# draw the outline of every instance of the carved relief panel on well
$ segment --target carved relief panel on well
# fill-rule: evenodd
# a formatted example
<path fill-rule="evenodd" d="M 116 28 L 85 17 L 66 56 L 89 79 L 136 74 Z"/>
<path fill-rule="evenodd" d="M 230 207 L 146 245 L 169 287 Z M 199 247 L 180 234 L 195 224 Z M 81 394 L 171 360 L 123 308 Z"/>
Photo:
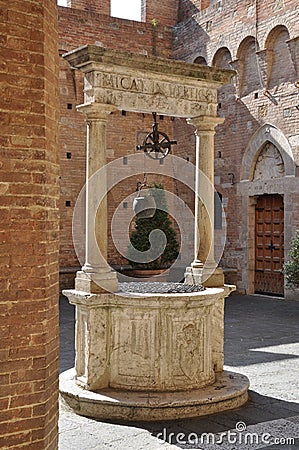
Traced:
<path fill-rule="evenodd" d="M 203 361 L 203 356 L 202 352 L 203 348 L 204 332 L 202 324 L 187 323 L 184 324 L 182 329 L 180 338 L 179 355 L 180 368 L 186 377 L 193 381 L 199 381 L 199 374 L 203 372 L 204 368 Z"/>
<path fill-rule="evenodd" d="M 168 367 L 172 367 L 172 371 L 169 375 L 169 380 L 172 386 L 183 390 L 186 386 L 193 387 L 198 387 L 201 385 L 206 384 L 213 380 L 214 375 L 212 370 L 211 355 L 211 337 L 210 332 L 211 326 L 210 319 L 211 311 L 210 307 L 202 307 L 200 317 L 195 317 L 192 310 L 186 313 L 184 317 L 177 317 L 175 313 L 168 314 L 167 319 L 167 326 L 166 328 L 168 336 L 173 336 L 169 341 L 168 357 L 171 361 Z"/>
<path fill-rule="evenodd" d="M 158 338 L 153 340 L 153 336 L 157 333 L 158 328 L 158 317 L 155 311 L 150 312 L 146 311 L 132 311 L 128 313 L 123 312 L 119 313 L 112 312 L 111 320 L 111 324 L 113 331 L 113 342 L 111 342 L 111 366 L 113 369 L 111 375 L 111 387 L 125 387 L 131 389 L 138 385 L 139 389 L 154 388 L 159 379 L 158 372 L 154 363 L 159 353 L 158 348 Z"/>
<path fill-rule="evenodd" d="M 197 388 L 214 381 L 211 344 L 211 306 L 202 306 L 200 310 L 200 316 L 198 316 L 198 309 L 191 309 L 185 313 L 183 318 L 176 310 L 168 309 L 157 311 L 145 311 L 136 309 L 120 313 L 112 312 L 111 321 L 111 326 L 114 331 L 111 346 L 110 366 L 112 369 L 110 386 L 116 388 L 123 388 L 135 390 L 153 391 Z"/>

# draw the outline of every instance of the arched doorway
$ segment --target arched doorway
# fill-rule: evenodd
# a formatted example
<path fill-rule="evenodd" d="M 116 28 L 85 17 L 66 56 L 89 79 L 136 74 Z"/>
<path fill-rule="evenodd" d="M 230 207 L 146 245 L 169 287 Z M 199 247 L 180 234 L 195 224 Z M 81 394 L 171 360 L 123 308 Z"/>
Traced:
<path fill-rule="evenodd" d="M 255 270 L 254 285 L 255 293 L 277 295 L 283 296 L 284 292 L 284 277 L 282 272 L 284 257 L 284 207 L 283 196 L 278 194 L 266 194 L 258 197 L 255 208 Z"/>
<path fill-rule="evenodd" d="M 283 262 L 287 257 L 289 243 L 294 232 L 293 217 L 293 193 L 296 189 L 295 164 L 291 148 L 286 138 L 281 131 L 271 124 L 265 124 L 254 134 L 248 145 L 243 158 L 242 163 L 239 191 L 242 199 L 242 219 L 240 231 L 245 243 L 242 279 L 247 294 L 258 293 L 280 295 L 286 295 L 286 289 L 282 272 Z"/>

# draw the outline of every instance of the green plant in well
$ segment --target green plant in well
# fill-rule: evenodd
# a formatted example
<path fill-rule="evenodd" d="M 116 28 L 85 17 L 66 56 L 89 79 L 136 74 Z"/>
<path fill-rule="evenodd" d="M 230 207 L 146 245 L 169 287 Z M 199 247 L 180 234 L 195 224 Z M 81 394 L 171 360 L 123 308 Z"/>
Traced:
<path fill-rule="evenodd" d="M 297 230 L 294 237 L 291 242 L 290 249 L 288 257 L 288 261 L 284 265 L 284 272 L 286 279 L 287 286 L 293 288 L 299 288 L 299 230 Z"/>
<path fill-rule="evenodd" d="M 154 269 L 167 268 L 174 262 L 178 255 L 179 251 L 179 245 L 176 234 L 168 214 L 167 209 L 165 194 L 163 186 L 155 183 L 151 189 L 150 187 L 150 194 L 154 196 L 156 207 L 156 212 L 152 218 L 137 218 L 135 222 L 135 228 L 130 237 L 130 243 L 127 252 L 127 259 L 129 263 L 133 268 L 148 269 Z M 151 247 L 149 237 L 150 233 L 155 230 L 160 230 L 164 233 L 167 240 L 166 246 L 162 254 L 157 258 L 152 261 L 143 263 L 134 261 L 134 253 L 135 249 L 141 252 L 147 252 Z M 159 237 L 155 239 L 155 248 L 159 250 L 159 246 L 161 246 L 161 252 L 163 248 L 163 240 L 159 241 Z"/>

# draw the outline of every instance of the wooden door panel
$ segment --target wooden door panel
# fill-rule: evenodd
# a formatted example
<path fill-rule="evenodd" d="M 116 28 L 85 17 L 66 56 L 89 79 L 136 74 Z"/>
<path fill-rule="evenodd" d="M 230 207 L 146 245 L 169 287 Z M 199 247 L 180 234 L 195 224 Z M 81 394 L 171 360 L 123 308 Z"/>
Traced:
<path fill-rule="evenodd" d="M 283 295 L 284 279 L 282 274 L 284 251 L 284 215 L 283 200 L 282 196 L 276 194 L 274 195 L 264 195 L 259 198 L 256 207 L 256 213 L 255 240 L 256 244 L 255 249 L 255 292 L 270 294 Z"/>

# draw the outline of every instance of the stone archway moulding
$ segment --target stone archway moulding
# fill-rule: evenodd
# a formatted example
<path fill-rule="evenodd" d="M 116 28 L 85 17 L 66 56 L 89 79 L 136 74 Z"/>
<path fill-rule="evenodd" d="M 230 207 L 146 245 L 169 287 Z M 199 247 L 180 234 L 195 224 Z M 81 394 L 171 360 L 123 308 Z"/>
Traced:
<path fill-rule="evenodd" d="M 279 151 L 283 160 L 285 169 L 285 176 L 295 176 L 295 170 L 296 168 L 291 147 L 287 139 L 279 129 L 270 124 L 266 124 L 256 131 L 256 132 L 251 139 L 248 145 L 243 158 L 240 181 L 252 181 L 255 164 L 259 154 L 259 152 L 262 147 L 267 141 L 272 143 Z"/>
<path fill-rule="evenodd" d="M 242 212 L 241 235 L 244 237 L 245 257 L 247 261 L 247 269 L 244 273 L 243 282 L 247 293 L 252 294 L 255 290 L 254 279 L 255 281 L 255 205 L 257 200 L 257 196 L 267 194 L 278 194 L 283 195 L 284 201 L 285 221 L 290 220 L 291 208 L 291 202 L 290 193 L 296 190 L 296 167 L 291 147 L 285 135 L 276 127 L 270 124 L 265 124 L 258 129 L 252 137 L 243 156 L 240 179 L 240 183 L 237 190 L 242 198 Z M 274 166 L 271 178 L 266 174 L 262 179 L 254 179 L 254 172 L 258 158 L 262 149 L 264 149 L 267 142 L 272 144 L 280 155 L 283 163 L 280 169 L 284 168 L 284 173 L 275 176 Z M 285 226 L 285 259 L 287 256 L 288 243 L 290 239 L 290 231 Z M 279 163 L 279 158 L 273 158 L 273 164 Z"/>

